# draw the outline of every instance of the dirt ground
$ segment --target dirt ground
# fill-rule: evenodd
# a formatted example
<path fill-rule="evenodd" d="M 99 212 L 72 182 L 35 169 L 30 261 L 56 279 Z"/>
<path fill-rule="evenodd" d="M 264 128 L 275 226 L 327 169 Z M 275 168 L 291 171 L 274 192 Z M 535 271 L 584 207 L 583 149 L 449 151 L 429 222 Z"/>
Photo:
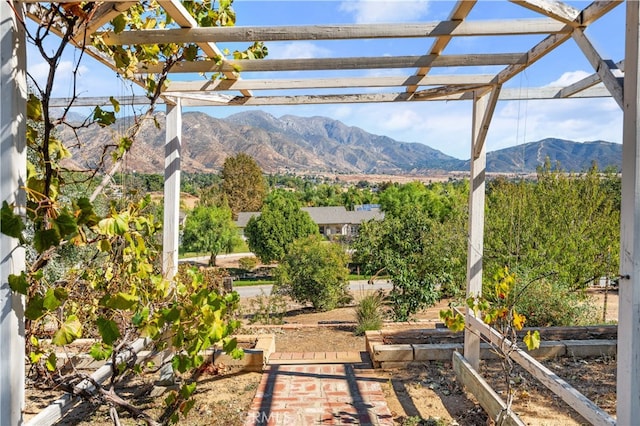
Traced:
<path fill-rule="evenodd" d="M 378 371 L 378 376 L 384 380 L 383 389 L 396 424 L 404 426 L 417 425 L 485 425 L 491 423 L 475 398 L 464 390 L 457 381 L 449 362 L 426 362 L 410 368 Z M 242 332 L 276 334 L 276 351 L 365 351 L 365 338 L 353 334 L 355 314 L 354 305 L 322 313 L 317 313 L 293 304 L 285 317 L 286 324 L 282 326 L 251 325 Z M 261 373 L 230 371 L 213 371 L 209 368 L 199 377 L 194 409 L 180 425 L 242 425 L 260 379 Z M 534 426 L 552 425 L 580 425 L 588 423 L 519 367 L 510 378 L 516 393 L 514 410 L 526 424 Z M 550 361 L 546 365 L 609 413 L 615 415 L 615 394 L 616 366 L 615 359 L 607 358 L 577 359 L 563 358 Z M 151 396 L 155 377 L 131 378 L 124 391 L 125 397 L 131 397 L 136 404 L 148 409 L 156 419 L 163 413 L 157 407 L 164 396 Z M 84 403 L 57 424 L 95 426 L 112 425 L 108 409 Z M 59 394 L 29 389 L 26 419 L 30 418 L 51 402 Z M 500 364 L 483 362 L 480 371 L 498 393 L 504 394 L 505 386 Z M 401 326 L 412 328 L 428 328 L 438 321 L 438 312 L 448 304 L 444 302 L 419 314 L 418 323 Z M 608 299 L 608 317 L 613 320 L 617 314 L 617 293 L 610 293 Z M 121 418 L 122 425 L 142 424 L 123 414 Z M 595 291 L 593 297 L 601 303 L 602 291 Z M 243 300 L 246 307 L 249 301 Z"/>

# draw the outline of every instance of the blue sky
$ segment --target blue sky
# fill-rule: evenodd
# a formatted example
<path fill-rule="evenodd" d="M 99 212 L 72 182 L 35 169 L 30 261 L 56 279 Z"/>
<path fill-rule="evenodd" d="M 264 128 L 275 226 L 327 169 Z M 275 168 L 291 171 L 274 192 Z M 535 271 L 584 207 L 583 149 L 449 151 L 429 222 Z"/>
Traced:
<path fill-rule="evenodd" d="M 287 114 L 303 116 L 326 116 L 363 129 L 371 133 L 388 136 L 399 141 L 424 143 L 449 155 L 463 159 L 469 158 L 471 127 L 471 102 L 412 102 L 410 103 L 311 105 L 264 107 L 259 108 L 277 117 Z M 591 99 L 586 100 L 522 101 L 502 101 L 498 103 L 487 139 L 488 151 L 551 137 L 581 141 L 602 140 L 622 142 L 622 111 L 612 99 Z M 430 22 L 446 19 L 455 3 L 448 1 L 296 1 L 236 0 L 237 26 L 373 23 L 391 23 L 411 21 Z M 427 53 L 433 41 L 421 39 L 285 42 L 268 42 L 269 58 L 395 55 L 414 55 Z M 506 87 L 524 90 L 528 87 L 551 86 L 575 81 L 594 72 L 574 41 L 570 39 L 561 47 L 509 82 Z M 587 35 L 603 57 L 617 62 L 624 58 L 624 23 L 625 5 L 621 4 L 587 30 Z M 506 52 L 526 52 L 540 37 L 527 36 L 504 38 L 457 38 L 447 48 L 444 54 Z M 87 59 L 80 68 L 79 92 L 82 96 L 127 95 L 131 89 L 117 80 L 114 73 Z M 469 20 L 537 17 L 541 16 L 505 1 L 481 1 L 469 15 Z M 243 73 L 242 78 L 332 77 L 330 73 L 292 72 L 275 76 L 262 73 L 258 76 Z M 256 110 L 256 107 L 210 107 L 197 109 L 219 118 L 245 110 Z M 410 70 L 379 70 L 374 74 L 370 71 L 353 71 L 351 75 L 406 75 Z M 56 96 L 69 96 L 72 90 L 67 77 L 58 82 Z M 27 69 L 35 75 L 41 74 L 43 65 L 31 58 Z M 69 76 L 73 55 L 61 65 L 59 75 Z M 469 69 L 470 73 L 494 73 L 496 69 Z M 580 1 L 567 3 L 581 9 L 590 3 Z M 232 50 L 243 46 L 218 44 Z M 176 77 L 196 80 L 197 76 Z M 36 57 L 30 49 L 29 57 Z"/>

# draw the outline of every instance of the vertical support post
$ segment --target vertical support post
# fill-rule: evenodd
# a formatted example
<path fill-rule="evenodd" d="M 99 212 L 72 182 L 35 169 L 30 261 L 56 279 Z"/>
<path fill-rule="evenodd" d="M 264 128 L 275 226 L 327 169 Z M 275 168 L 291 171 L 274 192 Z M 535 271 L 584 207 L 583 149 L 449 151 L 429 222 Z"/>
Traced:
<path fill-rule="evenodd" d="M 26 200 L 24 188 L 26 182 L 26 66 L 25 36 L 23 28 L 18 21 L 23 16 L 15 16 L 14 11 L 6 1 L 1 1 L 0 6 L 0 97 L 2 101 L 0 105 L 0 202 L 6 202 L 24 215 Z M 8 277 L 12 274 L 19 274 L 25 270 L 25 252 L 16 239 L 0 233 L 0 407 L 0 418 L 5 424 L 17 425 L 23 423 L 22 411 L 24 406 L 25 370 L 24 352 L 25 348 L 24 307 L 24 298 L 11 290 L 8 283 Z M 13 2 L 19 14 L 21 5 Z"/>
<path fill-rule="evenodd" d="M 640 112 L 638 102 L 640 98 L 639 52 L 640 48 L 640 2 L 629 0 L 626 4 L 626 38 L 623 116 L 622 194 L 621 217 L 620 270 L 621 278 L 619 288 L 618 346 L 617 359 L 617 423 L 621 425 L 636 424 L 640 418 L 640 331 L 640 145 Z"/>
<path fill-rule="evenodd" d="M 485 119 L 489 104 L 487 95 L 479 97 L 474 93 L 471 156 L 469 211 L 469 229 L 467 263 L 467 274 L 466 293 L 467 297 L 482 295 L 484 219 L 485 188 L 486 150 L 484 140 L 489 120 Z M 480 355 L 480 335 L 466 328 L 464 338 L 464 356 L 475 369 L 479 369 Z M 471 323 L 467 319 L 466 324 Z"/>
<path fill-rule="evenodd" d="M 176 99 L 176 103 L 172 105 L 167 104 L 166 121 L 165 165 L 164 182 L 163 263 L 163 274 L 165 278 L 172 279 L 177 272 L 178 263 L 180 197 L 180 177 L 181 167 L 180 162 L 182 138 L 182 115 L 180 99 Z"/>

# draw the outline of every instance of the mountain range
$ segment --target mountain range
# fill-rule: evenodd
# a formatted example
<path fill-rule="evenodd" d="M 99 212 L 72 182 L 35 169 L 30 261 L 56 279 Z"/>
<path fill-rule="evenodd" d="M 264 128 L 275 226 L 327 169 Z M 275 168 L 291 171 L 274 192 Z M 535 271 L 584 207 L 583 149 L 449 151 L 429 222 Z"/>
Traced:
<path fill-rule="evenodd" d="M 304 117 L 285 115 L 279 118 L 262 111 L 250 111 L 235 114 L 222 119 L 212 117 L 201 112 L 185 112 L 182 118 L 182 170 L 189 172 L 218 172 L 227 157 L 243 152 L 253 157 L 266 173 L 283 172 L 373 174 L 395 174 L 428 173 L 469 170 L 469 162 L 452 157 L 421 143 L 400 142 L 386 136 L 375 135 L 327 117 Z M 595 160 L 601 169 L 610 166 L 621 168 L 621 145 L 606 141 L 580 142 L 549 138 L 487 153 L 487 172 L 530 173 L 548 157 L 554 164 L 557 160 L 565 171 L 582 171 L 588 169 Z M 165 133 L 164 113 L 159 113 L 155 119 L 144 124 L 127 160 L 128 169 L 143 173 L 163 173 Z M 72 135 L 67 131 L 63 131 L 62 138 L 71 146 L 74 166 L 84 168 L 93 166 L 99 162 L 105 147 L 113 143 L 115 133 L 122 132 L 133 119 L 123 118 L 111 127 L 100 128 L 96 126 L 80 129 L 78 133 L 80 144 L 70 142 Z"/>

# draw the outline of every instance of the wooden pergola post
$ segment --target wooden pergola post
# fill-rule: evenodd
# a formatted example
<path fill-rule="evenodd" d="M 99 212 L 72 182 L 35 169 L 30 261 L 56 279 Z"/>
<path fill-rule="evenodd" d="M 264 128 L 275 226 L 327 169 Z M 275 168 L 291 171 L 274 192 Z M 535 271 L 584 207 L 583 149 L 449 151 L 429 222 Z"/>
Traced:
<path fill-rule="evenodd" d="M 8 2 L 2 1 L 0 5 L 0 96 L 1 100 L 0 105 L 0 201 L 17 207 L 17 211 L 24 213 L 26 202 L 24 187 L 26 183 L 26 68 L 25 35 L 22 27 Z M 10 289 L 8 282 L 9 275 L 22 273 L 25 268 L 25 252 L 16 239 L 0 233 L 0 423 L 10 425 L 22 424 L 22 410 L 24 406 L 25 382 L 24 298 Z M 16 4 L 18 14 L 21 6 Z"/>
<path fill-rule="evenodd" d="M 467 266 L 467 280 L 466 293 L 467 297 L 482 295 L 483 255 L 485 197 L 486 149 L 485 141 L 491 119 L 499 96 L 500 86 L 495 86 L 491 91 L 480 94 L 474 91 L 472 133 L 469 208 L 469 224 Z M 465 330 L 464 343 L 464 356 L 475 369 L 479 370 L 480 354 L 480 337 L 478 333 L 470 331 L 468 326 Z M 468 318 L 465 323 L 469 324 Z M 468 312 L 467 316 L 472 313 Z"/>
<path fill-rule="evenodd" d="M 180 99 L 176 99 L 176 104 L 167 104 L 166 121 L 165 165 L 164 180 L 164 209 L 163 242 L 163 273 L 164 277 L 171 280 L 177 272 L 178 262 L 180 207 L 180 186 L 182 131 L 182 115 Z"/>
<path fill-rule="evenodd" d="M 626 39 L 623 117 L 622 195 L 621 216 L 620 269 L 618 335 L 617 369 L 617 422 L 621 425 L 637 424 L 640 419 L 640 145 L 640 109 L 638 103 L 640 96 L 639 54 L 640 24 L 640 3 L 636 1 L 626 1 Z"/>

